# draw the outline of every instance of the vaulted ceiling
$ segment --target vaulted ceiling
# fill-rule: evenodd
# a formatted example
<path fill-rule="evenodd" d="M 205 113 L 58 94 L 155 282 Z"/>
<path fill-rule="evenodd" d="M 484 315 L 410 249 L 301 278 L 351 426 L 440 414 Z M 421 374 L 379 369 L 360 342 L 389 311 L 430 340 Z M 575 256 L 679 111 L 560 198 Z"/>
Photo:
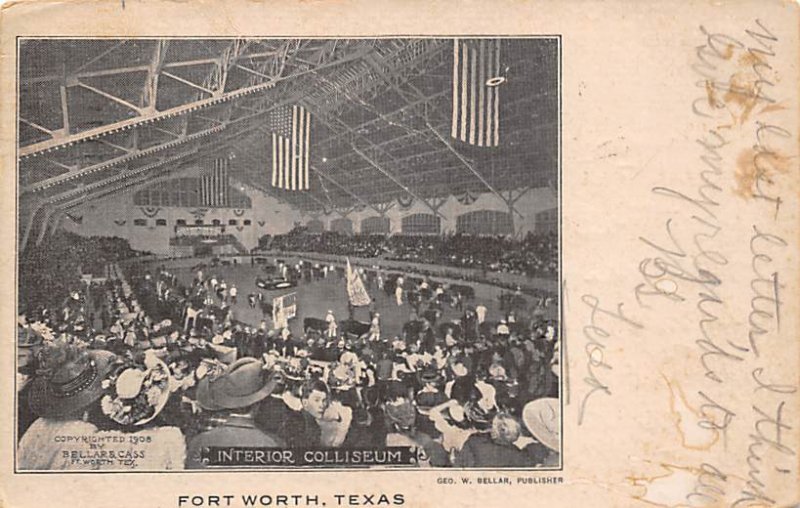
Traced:
<path fill-rule="evenodd" d="M 367 39 L 20 39 L 19 50 L 18 182 L 21 226 L 33 225 L 65 210 L 195 168 L 222 154 L 230 158 L 233 177 L 306 211 L 374 205 L 409 196 L 422 200 L 467 191 L 500 191 L 553 184 L 558 176 L 558 40 L 553 38 L 500 40 L 500 144 L 494 148 L 478 147 L 450 138 L 453 102 L 453 39 Z M 286 191 L 270 187 L 271 146 L 267 119 L 270 112 L 295 103 L 311 112 L 310 187 L 308 191 Z"/>

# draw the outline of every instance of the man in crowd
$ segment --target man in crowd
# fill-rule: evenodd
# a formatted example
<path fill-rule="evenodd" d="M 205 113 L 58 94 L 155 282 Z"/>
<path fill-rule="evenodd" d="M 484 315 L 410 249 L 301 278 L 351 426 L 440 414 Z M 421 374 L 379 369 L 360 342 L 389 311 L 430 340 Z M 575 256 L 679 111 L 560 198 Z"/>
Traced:
<path fill-rule="evenodd" d="M 325 320 L 327 324 L 327 335 L 329 339 L 335 339 L 338 335 L 338 327 L 335 316 L 334 316 L 333 312 L 330 308 L 327 312 Z"/>
<path fill-rule="evenodd" d="M 199 434 L 190 441 L 187 450 L 187 468 L 203 468 L 209 465 L 204 459 L 209 447 L 251 447 L 274 448 L 280 447 L 282 443 L 276 436 L 269 435 L 258 429 L 254 418 L 260 402 L 271 394 L 280 381 L 264 369 L 264 362 L 252 358 L 244 358 L 233 363 L 225 373 L 213 379 L 205 376 L 197 386 L 197 404 L 206 411 L 226 412 L 222 425 Z"/>
<path fill-rule="evenodd" d="M 175 411 L 164 411 L 158 423 L 178 421 L 190 444 L 189 467 L 204 467 L 200 451 L 211 446 L 285 447 L 352 446 L 356 442 L 380 447 L 387 443 L 416 442 L 427 448 L 433 442 L 446 443 L 449 454 L 440 465 L 485 466 L 536 465 L 538 460 L 514 452 L 532 439 L 541 440 L 542 429 L 528 421 L 520 428 L 521 408 L 531 401 L 558 396 L 557 325 L 523 308 L 512 325 L 488 326 L 489 311 L 467 308 L 461 320 L 452 320 L 454 311 L 445 307 L 440 326 L 430 326 L 430 319 L 408 328 L 408 333 L 391 340 L 386 331 L 400 333 L 390 316 L 383 324 L 375 311 L 367 335 L 343 340 L 332 312 L 321 333 L 293 337 L 287 328 L 275 333 L 265 320 L 260 330 L 237 324 L 206 281 L 183 287 L 165 270 L 149 273 L 145 265 L 128 267 L 142 310 L 132 294 L 117 295 L 122 286 L 112 286 L 110 303 L 104 311 L 113 327 L 91 342 L 93 348 L 112 350 L 135 360 L 147 348 L 157 348 L 177 379 L 200 382 L 196 388 L 182 382 Z M 75 341 L 94 336 L 80 306 L 74 311 L 76 327 L 65 328 Z M 432 298 L 421 298 L 421 312 L 429 317 L 442 310 Z M 558 439 L 546 442 L 549 463 L 558 458 Z M 264 350 L 278 349 L 270 361 L 260 359 Z M 52 313 L 56 325 L 61 326 L 58 301 Z M 291 372 L 278 367 L 283 361 L 297 364 Z M 451 289 L 436 285 L 436 291 L 452 296 Z M 170 317 L 178 326 L 165 325 L 162 317 Z M 217 420 L 216 428 L 196 428 Z M 493 400 L 492 404 L 476 405 L 476 400 Z M 418 293 L 410 277 L 408 291 Z M 216 365 L 220 369 L 212 373 L 207 365 Z M 151 321 L 146 314 L 152 313 L 160 317 Z M 182 393 L 189 403 L 180 404 Z M 181 408 L 192 406 L 188 415 Z"/>

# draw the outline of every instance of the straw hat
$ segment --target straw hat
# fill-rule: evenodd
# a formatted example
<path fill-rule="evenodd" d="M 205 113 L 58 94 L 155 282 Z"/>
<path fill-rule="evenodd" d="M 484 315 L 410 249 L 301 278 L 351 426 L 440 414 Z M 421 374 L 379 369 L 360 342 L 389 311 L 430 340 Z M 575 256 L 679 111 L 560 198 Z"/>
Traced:
<path fill-rule="evenodd" d="M 560 412 L 557 398 L 542 398 L 530 402 L 523 407 L 522 416 L 523 422 L 532 435 L 540 442 L 553 451 L 558 451 L 560 441 L 559 436 Z"/>

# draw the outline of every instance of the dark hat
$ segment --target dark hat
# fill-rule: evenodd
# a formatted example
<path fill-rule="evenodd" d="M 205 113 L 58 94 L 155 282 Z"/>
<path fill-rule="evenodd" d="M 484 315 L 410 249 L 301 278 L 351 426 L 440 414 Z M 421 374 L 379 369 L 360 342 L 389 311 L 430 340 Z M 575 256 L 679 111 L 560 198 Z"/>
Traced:
<path fill-rule="evenodd" d="M 436 368 L 430 366 L 425 368 L 418 372 L 418 378 L 421 383 L 436 383 L 441 380 L 441 376 L 439 372 Z"/>
<path fill-rule="evenodd" d="M 38 334 L 28 327 L 24 329 L 18 328 L 18 339 L 17 344 L 19 348 L 32 348 L 41 345 L 43 342 L 43 338 Z"/>
<path fill-rule="evenodd" d="M 265 398 L 272 392 L 279 381 L 269 372 L 265 371 L 263 362 L 254 358 L 245 357 L 236 361 L 221 375 L 212 380 L 207 377 L 201 380 L 197 388 L 197 401 L 202 408 L 209 410 L 234 409 L 247 407 Z"/>
<path fill-rule="evenodd" d="M 402 429 L 410 429 L 414 425 L 416 417 L 416 411 L 413 405 L 409 402 L 404 402 L 397 404 L 386 404 L 385 409 L 385 413 L 387 418 L 390 422 L 395 424 Z"/>
<path fill-rule="evenodd" d="M 496 408 L 486 409 L 477 402 L 475 401 L 469 401 L 464 406 L 464 411 L 466 418 L 476 426 L 476 427 L 487 428 L 491 425 L 493 419 L 497 412 Z"/>
<path fill-rule="evenodd" d="M 116 356 L 110 352 L 99 350 L 89 350 L 66 362 L 60 366 L 50 374 L 38 376 L 31 382 L 29 396 L 29 406 L 34 413 L 44 418 L 61 418 L 78 412 L 87 407 L 99 399 L 104 393 L 102 383 L 112 370 Z"/>

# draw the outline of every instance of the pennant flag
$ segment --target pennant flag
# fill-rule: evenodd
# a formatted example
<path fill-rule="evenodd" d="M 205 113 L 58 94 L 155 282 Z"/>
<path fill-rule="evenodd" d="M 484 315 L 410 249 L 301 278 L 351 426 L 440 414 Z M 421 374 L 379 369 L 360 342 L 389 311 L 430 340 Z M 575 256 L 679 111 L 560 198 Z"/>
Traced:
<path fill-rule="evenodd" d="M 452 108 L 452 125 L 451 136 L 471 145 L 487 147 L 499 146 L 499 87 L 506 79 L 500 75 L 500 39 L 461 40 L 454 38 Z"/>
<path fill-rule="evenodd" d="M 403 197 L 398 195 L 397 200 L 398 203 L 402 209 L 407 209 L 411 207 L 414 201 L 414 197 L 410 196 Z"/>
<path fill-rule="evenodd" d="M 311 114 L 301 106 L 293 105 L 289 114 L 288 109 L 284 111 L 278 110 L 270 118 L 270 127 L 272 131 L 272 187 L 288 190 L 309 190 L 309 150 Z"/>
<path fill-rule="evenodd" d="M 349 258 L 347 258 L 346 272 L 347 290 L 349 301 L 354 306 L 366 306 L 370 304 L 371 300 L 359 275 L 356 271 L 352 269 Z"/>
<path fill-rule="evenodd" d="M 208 174 L 201 176 L 199 189 L 200 201 L 200 206 L 215 207 L 227 207 L 230 201 L 229 168 L 229 160 L 226 158 L 217 158 L 213 170 Z"/>
<path fill-rule="evenodd" d="M 140 207 L 141 210 L 144 215 L 149 218 L 153 218 L 159 213 L 160 209 L 159 207 L 150 207 L 146 206 L 144 207 Z"/>
<path fill-rule="evenodd" d="M 468 190 L 461 194 L 456 197 L 459 203 L 463 205 L 468 206 L 475 202 L 479 196 L 474 195 Z"/>
<path fill-rule="evenodd" d="M 190 209 L 189 212 L 193 217 L 197 220 L 203 219 L 206 214 L 208 211 L 208 209 L 202 209 L 199 208 L 195 209 Z"/>

